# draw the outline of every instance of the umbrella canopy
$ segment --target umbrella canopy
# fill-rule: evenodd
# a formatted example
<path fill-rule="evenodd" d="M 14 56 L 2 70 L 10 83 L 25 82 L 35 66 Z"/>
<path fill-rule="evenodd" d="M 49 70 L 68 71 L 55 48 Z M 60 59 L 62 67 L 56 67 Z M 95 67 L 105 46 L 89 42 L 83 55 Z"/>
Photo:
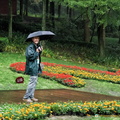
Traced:
<path fill-rule="evenodd" d="M 52 38 L 55 34 L 53 32 L 49 31 L 35 31 L 37 32 L 30 33 L 27 38 L 26 41 L 27 43 L 27 41 L 31 41 L 31 38 L 36 37 L 40 37 L 40 40 L 47 40 Z"/>

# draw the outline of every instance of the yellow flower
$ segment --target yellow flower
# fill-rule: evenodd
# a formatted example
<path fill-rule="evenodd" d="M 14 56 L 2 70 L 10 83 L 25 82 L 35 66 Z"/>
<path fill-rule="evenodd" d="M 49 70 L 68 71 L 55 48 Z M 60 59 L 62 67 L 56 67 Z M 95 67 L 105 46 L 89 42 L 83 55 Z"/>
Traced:
<path fill-rule="evenodd" d="M 6 116 L 5 118 L 8 119 L 10 118 Z"/>
<path fill-rule="evenodd" d="M 50 111 L 50 113 L 53 113 L 53 111 Z"/>
<path fill-rule="evenodd" d="M 12 118 L 9 118 L 9 120 L 12 120 Z"/>
<path fill-rule="evenodd" d="M 112 107 L 111 110 L 114 110 L 114 107 Z"/>
<path fill-rule="evenodd" d="M 89 114 L 87 114 L 87 116 L 92 116 Z"/>
<path fill-rule="evenodd" d="M 13 115 L 10 117 L 14 117 L 14 115 Z"/>
<path fill-rule="evenodd" d="M 82 111 L 82 109 L 79 110 Z"/>
<path fill-rule="evenodd" d="M 0 114 L 0 117 L 2 117 L 2 114 Z"/>

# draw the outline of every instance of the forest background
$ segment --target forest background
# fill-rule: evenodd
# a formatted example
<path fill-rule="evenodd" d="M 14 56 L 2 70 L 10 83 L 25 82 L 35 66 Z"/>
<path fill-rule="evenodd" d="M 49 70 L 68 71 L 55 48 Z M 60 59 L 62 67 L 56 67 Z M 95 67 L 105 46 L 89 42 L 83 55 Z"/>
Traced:
<path fill-rule="evenodd" d="M 0 32 L 1 37 L 0 42 L 0 51 L 11 52 L 19 52 L 23 53 L 27 44 L 25 41 L 26 38 L 29 33 L 40 30 L 46 30 L 54 32 L 56 35 L 53 40 L 45 41 L 41 42 L 45 49 L 42 56 L 45 56 L 55 58 L 62 59 L 66 61 L 74 61 L 80 63 L 98 64 L 103 65 L 113 70 L 114 68 L 118 69 L 119 68 L 120 36 L 120 4 L 118 0 L 60 0 L 17 0 L 16 8 L 17 6 L 16 15 L 12 14 L 13 5 L 13 0 L 9 0 L 8 3 L 9 8 L 8 11 L 9 11 L 7 15 L 1 14 L 0 19 L 0 26 L 1 34 Z"/>

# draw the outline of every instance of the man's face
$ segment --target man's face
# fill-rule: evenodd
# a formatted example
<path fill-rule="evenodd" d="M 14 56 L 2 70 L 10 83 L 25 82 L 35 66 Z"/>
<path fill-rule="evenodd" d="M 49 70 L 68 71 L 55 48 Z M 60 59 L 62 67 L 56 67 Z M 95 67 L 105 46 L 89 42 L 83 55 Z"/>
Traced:
<path fill-rule="evenodd" d="M 40 38 L 38 37 L 33 37 L 32 40 L 35 44 L 38 44 L 40 40 Z"/>

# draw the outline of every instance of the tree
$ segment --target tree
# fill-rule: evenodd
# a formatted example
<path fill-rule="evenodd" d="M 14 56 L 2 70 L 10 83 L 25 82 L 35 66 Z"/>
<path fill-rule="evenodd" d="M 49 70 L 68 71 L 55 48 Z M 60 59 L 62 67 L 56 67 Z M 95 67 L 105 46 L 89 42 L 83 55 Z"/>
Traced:
<path fill-rule="evenodd" d="M 51 24 L 52 28 L 56 27 L 54 25 L 54 21 L 55 9 L 54 11 L 55 7 L 55 3 L 54 2 L 50 2 L 50 16 Z"/>
<path fill-rule="evenodd" d="M 89 12 L 89 8 L 86 8 L 86 12 L 84 18 L 84 41 L 88 43 L 90 42 L 90 23 Z"/>
<path fill-rule="evenodd" d="M 119 27 L 118 31 L 119 37 L 119 42 L 118 42 L 120 45 L 120 24 Z"/>
<path fill-rule="evenodd" d="M 61 4 L 58 4 L 58 18 L 60 18 L 61 14 Z"/>
<path fill-rule="evenodd" d="M 42 29 L 43 31 L 46 30 L 46 0 L 43 0 L 43 10 L 42 23 Z"/>
<path fill-rule="evenodd" d="M 20 15 L 23 21 L 23 0 L 20 0 Z"/>
<path fill-rule="evenodd" d="M 46 18 L 48 18 L 49 6 L 49 0 L 46 0 Z"/>
<path fill-rule="evenodd" d="M 8 39 L 11 40 L 12 38 L 12 0 L 9 0 L 9 21 L 8 34 Z"/>
<path fill-rule="evenodd" d="M 25 0 L 25 15 L 28 16 L 28 0 Z"/>
<path fill-rule="evenodd" d="M 109 17 L 110 11 L 117 12 L 115 11 L 119 9 L 120 11 L 120 4 L 119 0 L 113 0 L 115 1 L 111 0 L 78 0 L 80 1 L 76 0 L 64 0 L 64 3 L 70 7 L 71 7 L 74 9 L 78 8 L 76 9 L 82 8 L 80 7 L 87 9 L 85 8 L 89 8 L 89 10 L 95 14 L 96 23 L 98 27 L 97 29 L 98 33 L 98 40 L 100 53 L 100 57 L 104 57 L 105 55 L 105 28 L 107 25 L 109 19 L 110 19 Z"/>
<path fill-rule="evenodd" d="M 118 9 L 120 9 L 119 5 L 120 5 L 119 1 L 117 0 L 112 1 L 114 0 L 100 0 L 96 2 L 95 2 L 94 6 L 96 6 L 95 10 L 94 8 L 94 13 L 96 14 L 96 18 L 98 29 L 98 40 L 100 52 L 100 57 L 104 57 L 105 55 L 105 49 L 104 51 L 105 45 L 105 29 L 108 23 L 109 23 L 109 19 L 111 19 L 110 15 L 111 16 L 110 12 L 111 14 L 111 10 L 112 11 L 114 15 L 115 13 Z"/>

